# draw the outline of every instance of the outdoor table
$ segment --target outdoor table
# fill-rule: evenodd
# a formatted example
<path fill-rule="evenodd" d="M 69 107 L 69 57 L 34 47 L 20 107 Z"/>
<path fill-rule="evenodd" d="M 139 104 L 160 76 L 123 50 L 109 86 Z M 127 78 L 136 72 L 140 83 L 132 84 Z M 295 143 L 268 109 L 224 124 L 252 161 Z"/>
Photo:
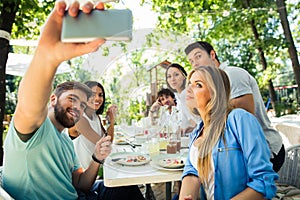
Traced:
<path fill-rule="evenodd" d="M 123 186 L 144 184 L 159 183 L 166 182 L 166 200 L 171 200 L 171 182 L 181 180 L 182 170 L 172 171 L 164 170 L 160 170 L 154 167 L 148 163 L 144 165 L 136 166 L 127 166 L 118 164 L 113 162 L 109 159 L 106 159 L 104 166 L 104 185 L 107 187 L 112 187 Z M 139 152 L 139 147 L 133 148 L 128 145 L 117 145 L 113 144 L 113 152 Z"/>

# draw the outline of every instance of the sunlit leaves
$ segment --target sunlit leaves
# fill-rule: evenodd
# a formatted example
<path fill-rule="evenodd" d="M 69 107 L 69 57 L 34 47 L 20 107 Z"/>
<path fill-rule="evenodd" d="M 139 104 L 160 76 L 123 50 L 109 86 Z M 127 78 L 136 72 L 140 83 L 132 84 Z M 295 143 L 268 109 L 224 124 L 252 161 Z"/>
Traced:
<path fill-rule="evenodd" d="M 12 37 L 15 38 L 36 39 L 40 33 L 40 29 L 44 23 L 46 19 L 46 18 L 53 8 L 55 0 L 42 1 L 40 2 L 36 0 L 26 1 L 27 0 L 22 0 L 17 13 L 16 16 L 12 31 Z"/>
<path fill-rule="evenodd" d="M 159 18 L 159 28 L 176 32 L 193 37 L 196 40 L 205 40 L 212 43 L 216 48 L 220 58 L 224 61 L 229 61 L 229 64 L 245 68 L 262 83 L 266 83 L 265 80 L 260 81 L 260 79 L 266 78 L 273 78 L 269 74 L 276 72 L 268 69 L 267 75 L 262 76 L 262 69 L 259 55 L 257 49 L 259 47 L 263 49 L 268 63 L 272 64 L 272 69 L 276 68 L 280 69 L 279 64 L 275 65 L 273 61 L 279 58 L 283 60 L 288 59 L 286 48 L 286 44 L 283 36 L 276 5 L 274 0 L 268 0 L 264 1 L 258 0 L 249 0 L 250 6 L 243 4 L 247 1 L 241 0 L 232 0 L 228 1 L 214 0 L 204 1 L 206 0 L 190 0 L 186 1 L 172 0 L 150 0 L 153 4 L 153 9 L 158 12 L 162 13 Z M 299 29 L 300 25 L 299 20 L 299 2 L 294 5 L 287 5 L 288 10 L 295 21 L 293 28 L 296 41 L 299 43 Z M 255 40 L 250 22 L 253 22 L 259 34 L 259 41 Z M 178 18 L 179 14 L 182 17 Z"/>

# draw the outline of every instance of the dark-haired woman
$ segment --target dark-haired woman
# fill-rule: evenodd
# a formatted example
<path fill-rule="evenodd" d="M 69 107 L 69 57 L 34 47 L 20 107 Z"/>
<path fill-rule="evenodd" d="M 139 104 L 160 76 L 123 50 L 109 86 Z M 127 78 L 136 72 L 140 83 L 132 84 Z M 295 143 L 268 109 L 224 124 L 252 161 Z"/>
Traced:
<path fill-rule="evenodd" d="M 77 137 L 73 140 L 75 151 L 83 168 L 86 168 L 89 164 L 91 160 L 91 156 L 97 141 L 106 134 L 111 136 L 113 141 L 114 135 L 114 129 L 115 115 L 117 111 L 116 104 L 109 107 L 106 114 L 109 118 L 110 124 L 106 131 L 102 124 L 101 119 L 99 115 L 103 113 L 104 109 L 105 101 L 105 92 L 103 87 L 100 83 L 93 81 L 89 81 L 84 84 L 91 88 L 93 95 L 88 99 L 87 106 L 84 113 L 82 118 L 77 122 L 75 126 L 69 129 L 69 136 L 71 132 L 75 132 L 79 133 Z"/>

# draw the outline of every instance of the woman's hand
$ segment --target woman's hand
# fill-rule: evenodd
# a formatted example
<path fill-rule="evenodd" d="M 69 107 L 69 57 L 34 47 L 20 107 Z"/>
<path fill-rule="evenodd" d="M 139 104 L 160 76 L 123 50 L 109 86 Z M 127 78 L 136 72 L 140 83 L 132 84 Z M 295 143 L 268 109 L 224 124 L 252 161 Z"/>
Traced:
<path fill-rule="evenodd" d="M 110 106 L 107 111 L 107 116 L 109 117 L 110 121 L 114 121 L 118 110 L 118 107 L 114 104 Z"/>

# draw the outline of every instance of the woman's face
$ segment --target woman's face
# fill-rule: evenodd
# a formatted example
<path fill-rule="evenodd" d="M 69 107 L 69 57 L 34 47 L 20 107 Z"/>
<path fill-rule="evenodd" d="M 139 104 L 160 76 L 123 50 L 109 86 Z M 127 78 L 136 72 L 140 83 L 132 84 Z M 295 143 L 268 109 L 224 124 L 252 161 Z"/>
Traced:
<path fill-rule="evenodd" d="M 103 95 L 103 91 L 100 87 L 96 86 L 93 86 L 91 89 L 93 94 L 89 99 L 87 103 L 88 106 L 96 111 L 97 110 L 98 110 L 103 103 L 104 100 Z"/>
<path fill-rule="evenodd" d="M 168 84 L 170 85 L 172 89 L 179 91 L 183 90 L 182 89 L 182 86 L 185 79 L 184 75 L 183 74 L 178 68 L 174 67 L 170 67 L 167 72 L 167 78 L 166 76 Z"/>
<path fill-rule="evenodd" d="M 201 114 L 204 110 L 208 102 L 210 101 L 211 97 L 207 83 L 204 79 L 201 73 L 197 71 L 193 73 L 190 79 L 189 86 L 189 91 L 192 91 L 196 101 L 198 110 L 200 113 Z"/>

